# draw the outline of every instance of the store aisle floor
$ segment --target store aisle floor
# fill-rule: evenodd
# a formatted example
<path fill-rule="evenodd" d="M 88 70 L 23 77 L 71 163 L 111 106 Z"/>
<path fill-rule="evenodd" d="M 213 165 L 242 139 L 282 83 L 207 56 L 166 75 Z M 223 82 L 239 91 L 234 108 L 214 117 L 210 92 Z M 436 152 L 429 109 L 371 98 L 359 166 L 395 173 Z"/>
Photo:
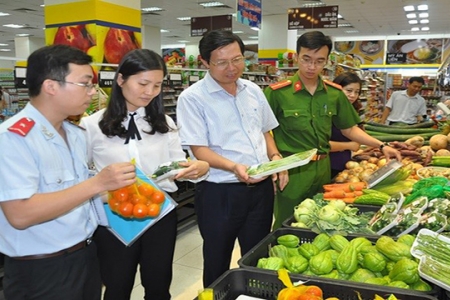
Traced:
<path fill-rule="evenodd" d="M 170 291 L 172 295 L 172 300 L 190 300 L 195 298 L 202 287 L 202 271 L 203 267 L 202 250 L 202 239 L 195 221 L 179 231 L 175 251 L 173 267 L 174 274 Z M 135 286 L 130 300 L 143 300 L 144 290 L 140 283 L 139 274 L 136 274 Z M 238 268 L 237 261 L 240 257 L 240 249 L 236 241 L 236 244 L 233 253 L 231 268 Z"/>

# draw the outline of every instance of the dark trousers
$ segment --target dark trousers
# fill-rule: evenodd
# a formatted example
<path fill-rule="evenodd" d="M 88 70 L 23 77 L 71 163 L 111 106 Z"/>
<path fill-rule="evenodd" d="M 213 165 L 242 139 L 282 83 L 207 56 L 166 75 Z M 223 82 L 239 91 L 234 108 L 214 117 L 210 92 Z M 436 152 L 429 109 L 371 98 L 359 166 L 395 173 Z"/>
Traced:
<path fill-rule="evenodd" d="M 238 239 L 241 250 L 241 255 L 245 254 L 266 236 L 270 233 L 273 215 L 274 193 L 272 180 L 269 178 L 254 186 L 248 186 L 242 183 L 219 184 L 210 182 L 203 182 L 196 184 L 195 207 L 200 232 L 204 241 L 203 248 L 203 258 L 204 262 L 203 281 L 204 287 L 208 287 L 230 267 L 231 258 L 236 238 Z"/>
<path fill-rule="evenodd" d="M 5 300 L 101 300 L 101 282 L 95 242 L 92 242 L 89 246 L 68 254 L 50 258 L 30 260 L 18 260 L 5 256 L 5 266 L 4 264 L 5 275 L 3 280 Z"/>
<path fill-rule="evenodd" d="M 141 283 L 145 290 L 145 299 L 160 300 L 167 300 L 171 298 L 169 290 L 172 279 L 172 267 L 177 228 L 177 220 L 176 211 L 173 210 L 151 227 L 129 247 L 126 246 L 110 232 L 107 228 L 100 226 L 95 233 L 95 238 L 97 242 L 102 281 L 105 286 L 104 300 L 129 300 L 133 288 L 138 264 L 140 267 Z"/>

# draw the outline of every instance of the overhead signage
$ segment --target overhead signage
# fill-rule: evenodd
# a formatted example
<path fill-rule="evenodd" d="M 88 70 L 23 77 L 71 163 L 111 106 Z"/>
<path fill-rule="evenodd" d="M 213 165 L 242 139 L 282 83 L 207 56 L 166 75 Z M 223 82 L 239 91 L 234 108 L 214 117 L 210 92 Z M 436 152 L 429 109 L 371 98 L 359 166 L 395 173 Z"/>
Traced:
<path fill-rule="evenodd" d="M 112 87 L 114 81 L 115 71 L 100 71 L 99 74 L 99 87 Z"/>
<path fill-rule="evenodd" d="M 237 4 L 237 21 L 247 26 L 261 29 L 262 13 L 262 5 L 261 0 L 239 0 Z"/>
<path fill-rule="evenodd" d="M 407 54 L 405 53 L 387 53 L 386 56 L 386 64 L 401 64 L 406 63 L 407 59 Z"/>
<path fill-rule="evenodd" d="M 322 7 L 310 7 L 292 8 L 288 10 L 288 30 L 306 29 L 319 28 L 338 28 L 338 6 L 324 6 Z"/>
<path fill-rule="evenodd" d="M 386 57 L 386 64 L 441 64 L 443 54 L 450 41 L 448 38 L 433 38 L 431 39 L 417 39 L 395 40 L 390 40 L 388 41 Z"/>
<path fill-rule="evenodd" d="M 201 36 L 208 31 L 213 30 L 227 30 L 232 31 L 232 15 L 221 15 L 219 16 L 197 17 L 191 18 L 191 37 L 197 36 Z"/>
<path fill-rule="evenodd" d="M 334 42 L 334 50 L 346 54 L 351 54 L 353 57 L 359 59 L 360 65 L 383 64 L 385 51 L 384 50 L 385 40 L 364 40 L 362 41 L 338 41 Z"/>

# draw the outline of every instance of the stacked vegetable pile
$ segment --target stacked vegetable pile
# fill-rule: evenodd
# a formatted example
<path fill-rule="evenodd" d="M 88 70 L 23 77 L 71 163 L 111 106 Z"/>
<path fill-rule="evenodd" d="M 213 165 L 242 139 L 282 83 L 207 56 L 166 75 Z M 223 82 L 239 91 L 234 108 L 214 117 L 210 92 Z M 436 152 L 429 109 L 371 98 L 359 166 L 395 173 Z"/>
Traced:
<path fill-rule="evenodd" d="M 319 233 L 326 232 L 330 234 L 337 233 L 346 235 L 348 233 L 374 234 L 368 227 L 368 222 L 373 216 L 375 212 L 361 213 L 358 208 L 351 205 L 347 205 L 343 200 L 325 201 L 321 200 L 322 194 L 318 194 L 314 199 L 306 199 L 294 208 L 294 218 L 295 222 L 291 222 L 289 225 L 293 227 L 310 229 L 314 232 Z"/>
<path fill-rule="evenodd" d="M 442 132 L 438 129 L 434 128 L 436 123 L 431 121 L 406 126 L 398 125 L 387 125 L 378 123 L 370 122 L 366 123 L 364 127 L 367 133 L 372 136 L 380 140 L 385 142 L 398 141 L 405 141 L 416 136 L 420 136 L 426 140 L 430 139 L 434 135 Z"/>
<path fill-rule="evenodd" d="M 292 273 L 331 279 L 347 280 L 357 282 L 424 291 L 431 291 L 432 287 L 420 278 L 418 270 L 418 262 L 410 255 L 410 248 L 414 241 L 414 237 L 410 235 L 404 235 L 396 241 L 390 237 L 382 236 L 373 243 L 366 237 L 357 237 L 350 240 L 341 235 L 318 234 L 311 242 L 300 243 L 299 236 L 292 234 L 278 236 L 276 245 L 272 245 L 269 251 L 269 257 L 258 258 L 257 268 L 273 270 L 278 270 L 285 267 Z"/>

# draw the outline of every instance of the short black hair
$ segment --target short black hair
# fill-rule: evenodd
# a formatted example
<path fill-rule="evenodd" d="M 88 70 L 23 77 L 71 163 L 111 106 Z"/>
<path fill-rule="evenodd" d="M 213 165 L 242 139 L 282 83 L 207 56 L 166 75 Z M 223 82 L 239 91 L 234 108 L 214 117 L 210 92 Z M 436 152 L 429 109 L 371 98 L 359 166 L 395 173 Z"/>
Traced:
<path fill-rule="evenodd" d="M 245 46 L 243 42 L 239 36 L 230 31 L 224 30 L 213 30 L 206 32 L 202 38 L 199 43 L 199 52 L 202 58 L 209 63 L 211 56 L 211 52 L 221 47 L 226 46 L 235 42 L 238 42 L 242 54 L 244 54 Z"/>
<path fill-rule="evenodd" d="M 69 72 L 69 65 L 70 63 L 78 65 L 89 65 L 92 61 L 92 57 L 88 55 L 84 52 L 76 48 L 65 45 L 52 45 L 43 47 L 35 51 L 29 56 L 27 61 L 26 84 L 28 88 L 28 92 L 30 97 L 38 96 L 40 94 L 42 85 L 45 80 L 49 79 L 61 81 L 64 81 Z"/>
<path fill-rule="evenodd" d="M 296 48 L 297 54 L 299 53 L 302 47 L 305 48 L 314 50 L 318 50 L 324 46 L 327 46 L 328 50 L 328 55 L 330 54 L 332 47 L 332 41 L 330 37 L 323 34 L 322 32 L 318 31 L 310 31 L 301 35 L 297 40 L 297 44 Z"/>
<path fill-rule="evenodd" d="M 424 79 L 421 77 L 417 76 L 415 77 L 411 77 L 409 80 L 410 85 L 411 83 L 416 82 L 421 83 L 423 85 L 425 84 Z"/>

